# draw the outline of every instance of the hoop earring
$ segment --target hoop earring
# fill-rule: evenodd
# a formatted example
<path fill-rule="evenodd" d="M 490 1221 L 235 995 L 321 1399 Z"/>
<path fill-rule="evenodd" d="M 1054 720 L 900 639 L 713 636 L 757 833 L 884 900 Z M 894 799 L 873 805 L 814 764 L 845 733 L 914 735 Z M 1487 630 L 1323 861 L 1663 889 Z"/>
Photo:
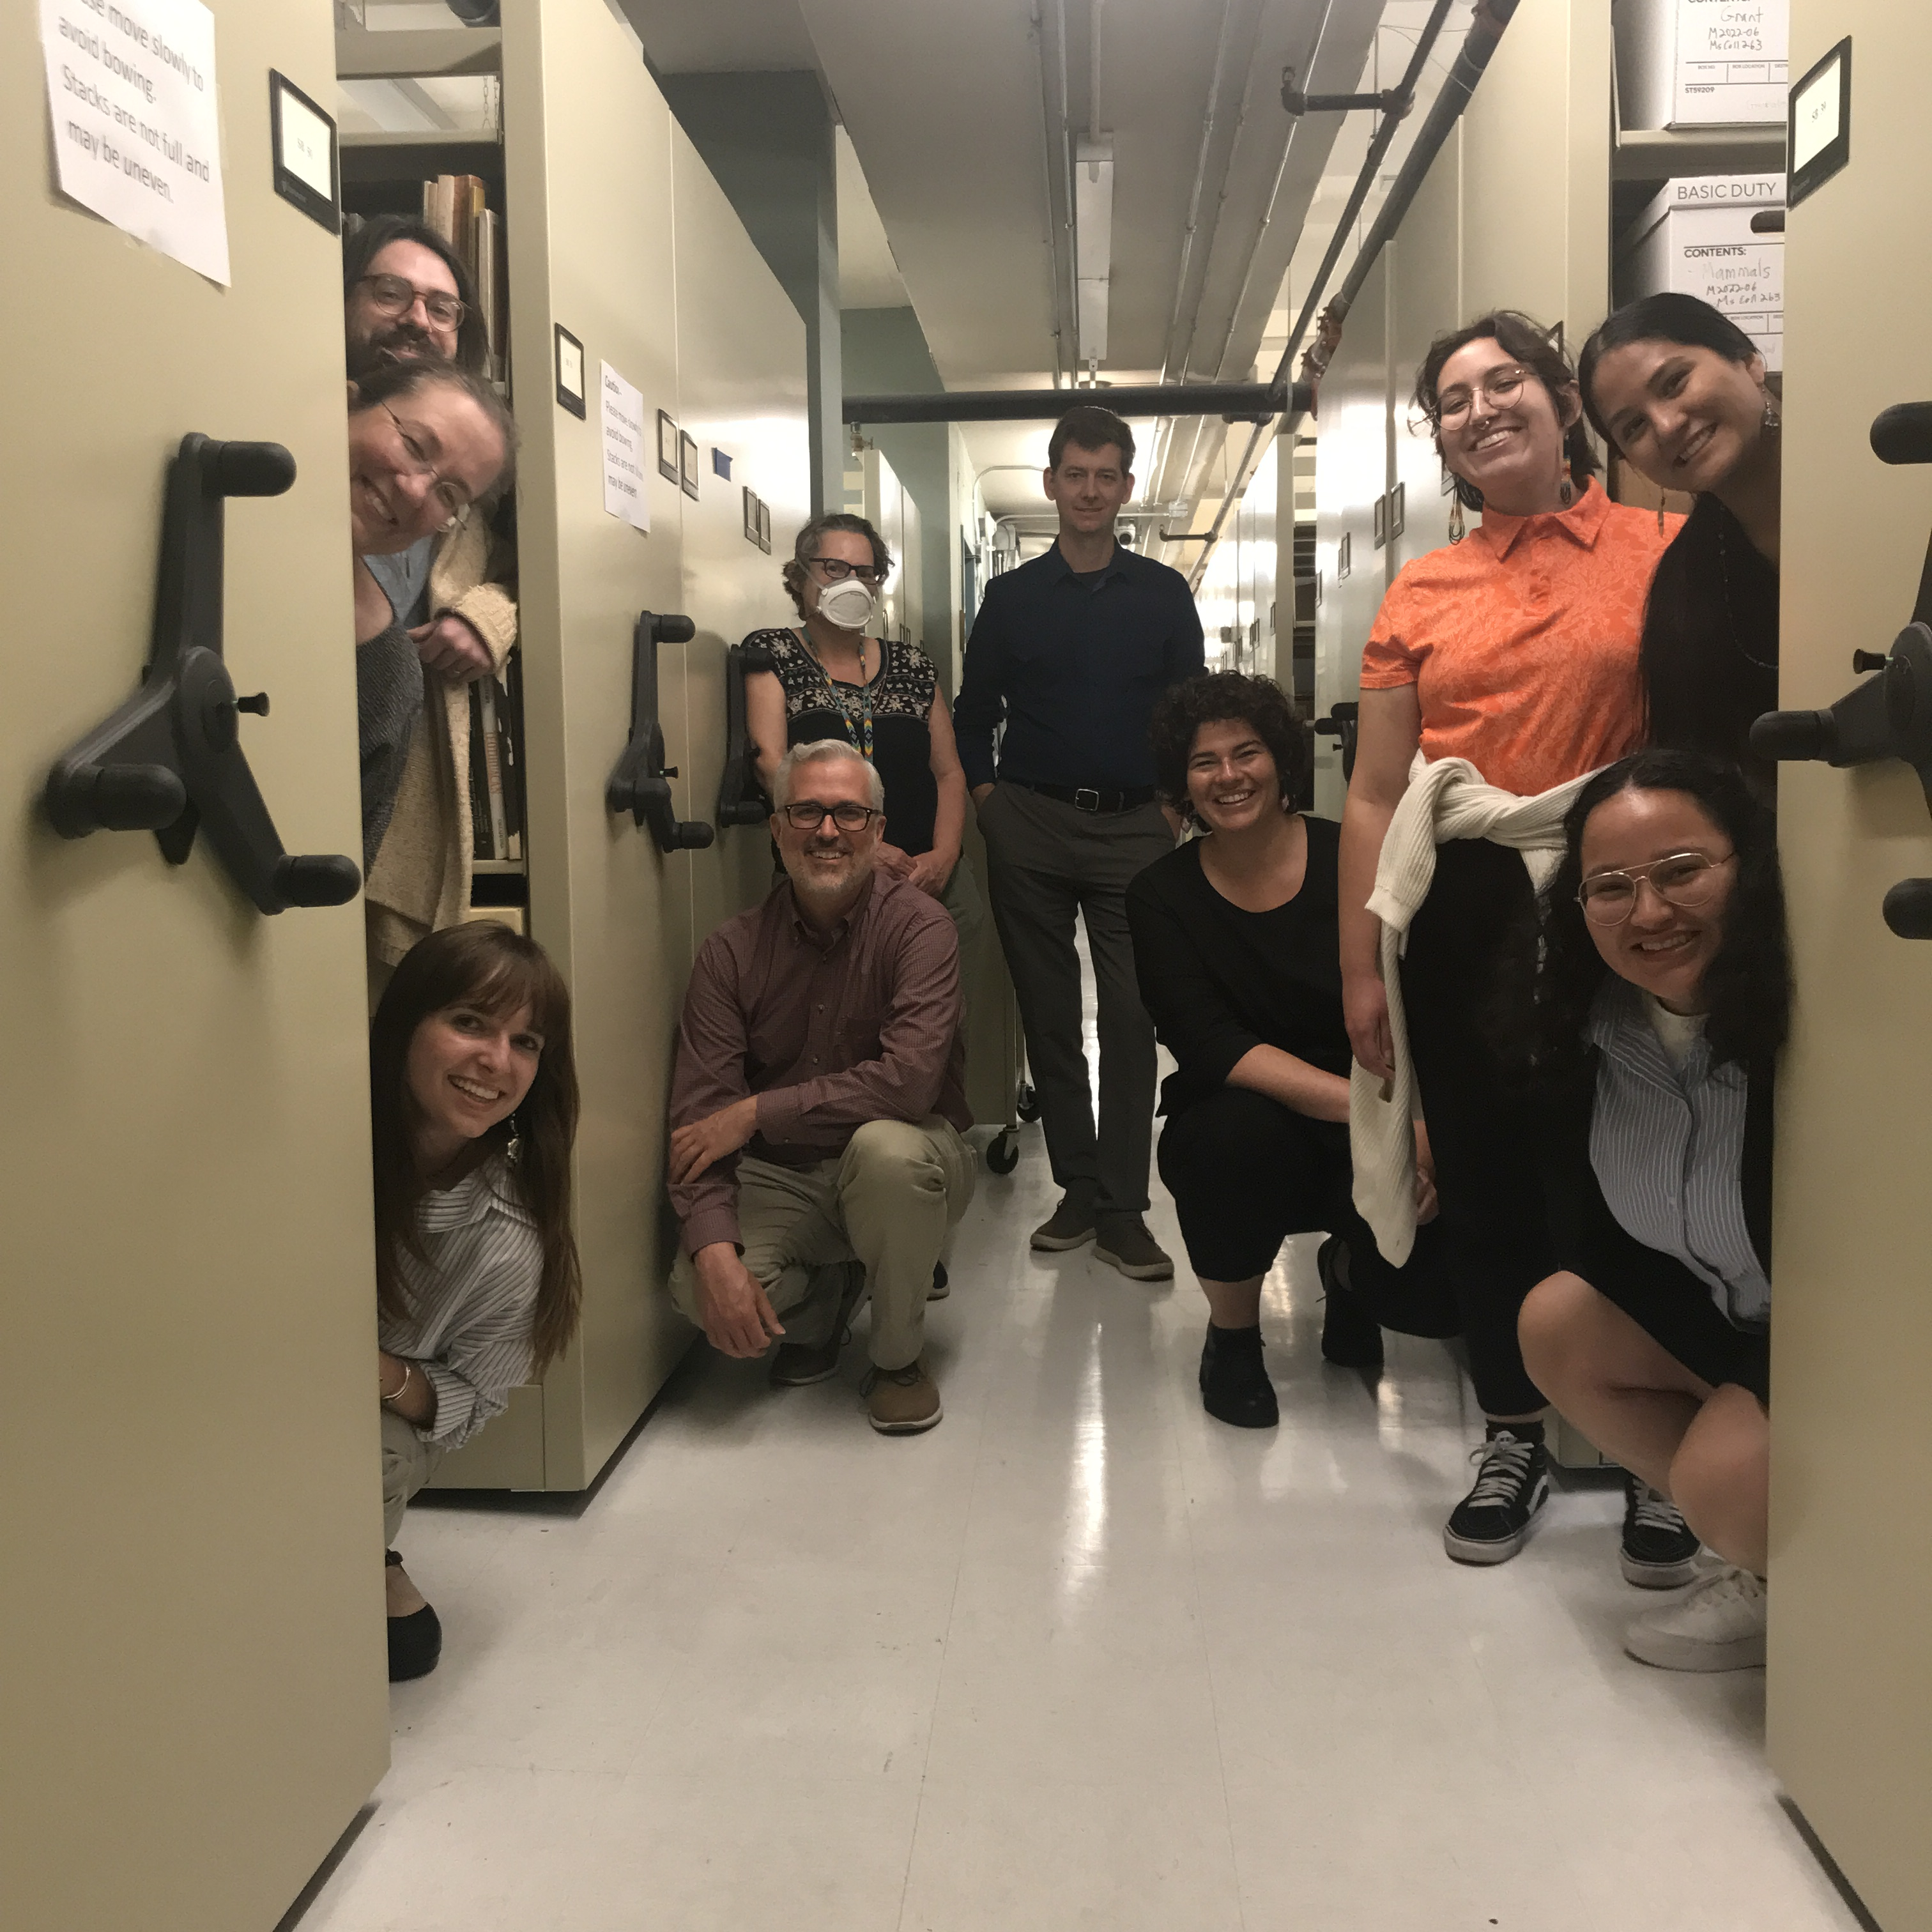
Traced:
<path fill-rule="evenodd" d="M 1458 493 L 1452 496 L 1452 508 L 1448 526 L 1449 542 L 1452 544 L 1460 544 L 1466 535 L 1463 505 L 1460 496 Z"/>

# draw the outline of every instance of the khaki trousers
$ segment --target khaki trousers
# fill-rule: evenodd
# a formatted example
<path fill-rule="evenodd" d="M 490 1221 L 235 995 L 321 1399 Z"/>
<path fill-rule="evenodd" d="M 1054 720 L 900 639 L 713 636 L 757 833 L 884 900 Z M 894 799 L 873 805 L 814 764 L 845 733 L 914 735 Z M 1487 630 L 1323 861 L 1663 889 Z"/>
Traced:
<path fill-rule="evenodd" d="M 784 1322 L 786 1343 L 818 1347 L 830 1340 L 838 1317 L 844 1270 L 830 1264 L 856 1260 L 864 1267 L 874 1305 L 868 1352 L 873 1364 L 890 1372 L 907 1366 L 921 1353 L 926 1304 L 944 1240 L 972 1199 L 975 1178 L 974 1156 L 956 1130 L 938 1116 L 914 1124 L 880 1120 L 860 1126 L 842 1156 L 796 1169 L 741 1155 L 738 1165 L 740 1238 L 745 1264 Z M 675 1304 L 689 1319 L 701 1326 L 694 1264 L 682 1250 L 674 1268 L 670 1285 Z"/>
<path fill-rule="evenodd" d="M 386 1545 L 393 1546 L 410 1499 L 430 1481 L 446 1452 L 441 1448 L 421 1439 L 412 1425 L 386 1408 L 381 1411 L 381 1456 Z"/>

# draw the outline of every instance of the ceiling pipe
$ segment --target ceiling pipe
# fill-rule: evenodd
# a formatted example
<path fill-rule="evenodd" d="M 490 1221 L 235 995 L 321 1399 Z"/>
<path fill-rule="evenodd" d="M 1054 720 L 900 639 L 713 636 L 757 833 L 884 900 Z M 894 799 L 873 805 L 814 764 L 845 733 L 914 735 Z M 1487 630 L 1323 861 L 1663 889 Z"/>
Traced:
<path fill-rule="evenodd" d="M 1040 80 L 1042 184 L 1046 215 L 1052 330 L 1054 344 L 1054 374 L 1056 386 L 1060 380 L 1064 350 L 1068 348 L 1061 325 L 1061 291 L 1054 176 L 1052 164 L 1052 116 L 1047 70 L 1046 24 L 1043 8 L 1036 1 L 1031 15 Z M 1073 368 L 1070 353 L 1068 358 L 1068 382 L 1072 384 Z"/>
<path fill-rule="evenodd" d="M 1216 415 L 1230 421 L 1268 422 L 1288 410 L 1305 410 L 1312 398 L 1306 388 L 1291 385 L 1190 383 L 1083 388 L 1074 394 L 1064 389 L 961 392 L 932 394 L 849 395 L 843 401 L 843 422 L 850 424 L 1055 420 L 1078 404 L 1091 403 L 1124 416 Z"/>
<path fill-rule="evenodd" d="M 1384 247 L 1406 214 L 1451 129 L 1464 110 L 1519 4 L 1519 0 L 1478 0 L 1468 33 L 1367 236 L 1364 238 L 1351 269 L 1325 312 L 1339 328 Z M 1372 145 L 1366 163 L 1276 368 L 1275 386 L 1284 384 L 1321 297 L 1380 160 L 1393 137 L 1395 117 L 1389 117 Z M 1247 478 L 1245 473 L 1261 438 L 1258 428 L 1252 434 L 1208 534 L 1216 538 Z M 1407 92 L 1448 10 L 1444 0 L 1438 0 L 1403 85 Z M 1310 400 L 1296 402 L 1279 428 L 1284 435 L 1296 432 L 1312 403 L 1312 386 L 1298 384 L 1295 392 Z M 1198 590 L 1212 553 L 1210 541 L 1190 574 L 1190 587 Z M 1315 367 L 1318 376 L 1326 358 Z"/>

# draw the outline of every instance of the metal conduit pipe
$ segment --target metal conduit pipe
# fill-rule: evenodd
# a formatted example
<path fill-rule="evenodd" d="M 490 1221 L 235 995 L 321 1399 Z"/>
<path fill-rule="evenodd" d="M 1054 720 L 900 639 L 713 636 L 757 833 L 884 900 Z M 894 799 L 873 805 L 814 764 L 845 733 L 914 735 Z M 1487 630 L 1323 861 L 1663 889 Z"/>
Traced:
<path fill-rule="evenodd" d="M 1397 228 L 1474 92 L 1516 8 L 1516 0 L 1480 0 L 1468 34 L 1406 161 L 1328 309 L 1340 323 L 1366 281 L 1384 243 Z M 1302 343 L 1339 249 L 1330 247 L 1275 370 L 1275 382 L 1282 382 Z M 1261 436 L 1257 430 L 1250 437 L 1209 532 L 1216 538 L 1246 480 L 1244 473 Z M 1281 435 L 1292 436 L 1308 414 L 1308 402 L 1297 402 L 1281 424 Z M 1214 548 L 1210 542 L 1188 580 L 1198 590 Z M 1312 399 L 1310 385 L 1298 384 L 1295 394 Z M 1360 203 L 1351 200 L 1351 216 Z M 1337 242 L 1347 230 L 1337 227 Z"/>
<path fill-rule="evenodd" d="M 1398 129 L 1455 0 L 1436 0 L 1394 94 L 1402 106 L 1384 112 L 1276 370 L 1276 382 L 1282 382 L 1312 321 L 1328 282 L 1348 243 L 1349 234 Z M 1414 143 L 1388 199 L 1394 202 L 1413 170 L 1414 179 L 1402 201 L 1405 209 L 1474 86 L 1473 80 L 1454 98 L 1455 105 L 1446 119 L 1438 120 L 1442 100 L 1454 94 L 1454 83 L 1467 51 L 1466 43 Z M 1227 517 L 1246 482 L 1262 437 L 1258 428 L 1250 436 L 1208 532 L 1204 547 L 1190 574 L 1191 589 L 1198 590 Z M 1351 273 L 1357 292 L 1374 258 L 1366 241 Z M 1306 410 L 1293 410 L 1280 433 L 1292 435 Z M 1484 8 L 1479 6 L 1468 38 L 1474 41 L 1484 21 Z M 1474 69 L 1478 77 L 1495 44 L 1492 38 Z M 1505 22 L 1518 0 L 1501 0 Z"/>
<path fill-rule="evenodd" d="M 1082 404 L 1097 405 L 1124 416 L 1205 415 L 1266 423 L 1287 410 L 1305 410 L 1312 398 L 1305 387 L 1289 385 L 1184 383 L 1112 387 L 848 396 L 843 401 L 844 422 L 866 424 L 1055 419 Z"/>

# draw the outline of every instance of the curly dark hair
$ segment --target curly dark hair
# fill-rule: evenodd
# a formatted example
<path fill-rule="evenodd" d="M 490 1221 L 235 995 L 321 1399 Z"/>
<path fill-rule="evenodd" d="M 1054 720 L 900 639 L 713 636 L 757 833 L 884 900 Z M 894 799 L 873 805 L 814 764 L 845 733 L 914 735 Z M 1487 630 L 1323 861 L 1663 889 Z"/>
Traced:
<path fill-rule="evenodd" d="M 1438 457 L 1442 452 L 1438 386 L 1442 369 L 1452 356 L 1473 341 L 1492 338 L 1516 362 L 1534 373 L 1547 392 L 1561 422 L 1568 394 L 1578 394 L 1577 379 L 1558 335 L 1520 311 L 1496 310 L 1433 338 L 1420 367 L 1411 402 L 1431 426 Z M 1601 467 L 1580 412 L 1564 436 L 1570 476 L 1580 490 Z M 1453 493 L 1467 509 L 1483 508 L 1482 493 L 1475 487 L 1455 476 Z"/>
<path fill-rule="evenodd" d="M 821 538 L 831 531 L 843 531 L 864 536 L 872 546 L 874 568 L 882 584 L 891 569 L 892 560 L 890 549 L 876 528 L 865 518 L 852 513 L 839 512 L 821 514 L 801 527 L 795 538 L 794 555 L 783 566 L 782 582 L 801 619 L 806 615 L 802 591 L 806 580 L 806 566 L 820 554 Z"/>
<path fill-rule="evenodd" d="M 1235 672 L 1203 673 L 1168 688 L 1156 702 L 1149 731 L 1159 790 L 1175 810 L 1186 816 L 1191 810 L 1187 782 L 1188 764 L 1199 728 L 1210 723 L 1234 720 L 1250 726 L 1273 757 L 1283 803 L 1291 809 L 1307 780 L 1312 759 L 1306 730 L 1288 697 L 1272 680 Z"/>
<path fill-rule="evenodd" d="M 478 304 L 473 277 L 460 255 L 437 231 L 417 218 L 397 214 L 372 217 L 344 239 L 343 249 L 345 302 L 369 271 L 371 262 L 385 248 L 398 242 L 411 242 L 437 256 L 448 271 L 465 311 L 458 330 L 453 359 L 460 368 L 471 374 L 482 374 L 488 359 L 489 346 L 485 321 Z"/>
<path fill-rule="evenodd" d="M 1574 1076 L 1586 1059 L 1586 1028 L 1594 1000 L 1611 970 L 1597 950 L 1576 896 L 1582 878 L 1581 847 L 1586 823 L 1600 806 L 1627 790 L 1668 791 L 1687 794 L 1731 842 L 1738 865 L 1718 948 L 1702 980 L 1712 1066 L 1734 1063 L 1748 1069 L 1767 1063 L 1786 1039 L 1791 996 L 1791 976 L 1774 817 L 1754 798 L 1738 768 L 1700 753 L 1654 748 L 1622 759 L 1598 774 L 1580 790 L 1565 820 L 1564 857 L 1506 954 L 1498 1014 L 1509 1016 L 1496 1042 L 1520 1070 L 1540 1078 Z"/>

